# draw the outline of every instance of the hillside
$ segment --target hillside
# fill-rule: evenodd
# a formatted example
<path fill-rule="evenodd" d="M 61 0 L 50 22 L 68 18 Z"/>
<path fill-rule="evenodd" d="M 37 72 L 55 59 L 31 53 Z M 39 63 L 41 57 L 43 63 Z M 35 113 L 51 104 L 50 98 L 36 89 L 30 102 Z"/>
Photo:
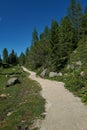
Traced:
<path fill-rule="evenodd" d="M 76 50 L 71 54 L 69 62 L 71 64 L 75 63 L 74 64 L 74 66 L 76 62 L 80 61 L 82 65 L 81 64 L 80 69 L 84 69 L 83 70 L 87 68 L 86 64 L 87 66 L 87 38 L 86 37 L 81 40 L 80 41 L 78 44 L 78 46 Z"/>
<path fill-rule="evenodd" d="M 72 54 L 71 54 L 69 59 L 68 62 L 68 63 L 64 70 L 64 74 L 63 79 L 66 85 L 65 84 L 66 88 L 67 88 L 75 94 L 75 95 L 80 96 L 83 102 L 87 103 L 87 39 L 86 37 L 81 40 L 79 42 L 76 50 L 74 50 Z"/>

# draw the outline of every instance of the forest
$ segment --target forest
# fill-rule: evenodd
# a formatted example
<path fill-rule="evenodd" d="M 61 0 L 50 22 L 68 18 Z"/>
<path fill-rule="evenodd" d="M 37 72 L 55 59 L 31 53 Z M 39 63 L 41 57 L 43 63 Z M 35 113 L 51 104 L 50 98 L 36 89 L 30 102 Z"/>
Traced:
<path fill-rule="evenodd" d="M 9 55 L 7 48 L 4 48 L 2 56 L 2 59 L 0 55 L 0 66 L 3 64 L 9 64 L 16 65 L 18 64 L 27 66 L 33 70 L 37 70 L 39 68 L 49 68 L 50 71 L 57 71 L 57 72 L 64 68 L 67 63 L 68 60 L 71 53 L 76 49 L 78 45 L 77 44 L 81 39 L 87 35 L 87 5 L 83 11 L 80 1 L 76 2 L 75 0 L 71 0 L 70 3 L 70 4 L 67 9 L 67 13 L 65 17 L 61 19 L 60 23 L 57 22 L 59 21 L 53 20 L 52 20 L 51 24 L 51 28 L 46 25 L 43 32 L 38 36 L 38 32 L 36 28 L 35 27 L 32 33 L 32 37 L 31 46 L 26 48 L 26 49 L 25 53 L 21 52 L 20 56 L 17 56 L 17 55 L 13 49 Z"/>

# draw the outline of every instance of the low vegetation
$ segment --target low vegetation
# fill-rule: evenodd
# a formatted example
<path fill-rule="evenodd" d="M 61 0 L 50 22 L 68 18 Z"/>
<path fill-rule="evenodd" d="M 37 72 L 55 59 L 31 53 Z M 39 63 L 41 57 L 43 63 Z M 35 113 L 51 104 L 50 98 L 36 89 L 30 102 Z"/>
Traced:
<path fill-rule="evenodd" d="M 36 129 L 38 129 L 33 126 L 33 124 L 36 119 L 40 119 L 43 118 L 42 113 L 43 113 L 45 109 L 44 108 L 45 101 L 41 96 L 40 94 L 41 88 L 39 84 L 37 82 L 33 81 L 26 76 L 28 75 L 19 68 L 17 67 L 10 67 L 12 68 L 5 69 L 1 69 L 0 72 L 2 72 L 3 72 L 3 74 L 1 73 L 0 76 L 0 130 L 18 130 L 18 126 L 22 126 L 20 127 L 25 128 L 27 125 L 29 128 Z M 7 81 L 10 78 L 6 77 L 6 74 L 12 74 L 18 76 L 20 83 L 18 83 L 14 85 L 7 87 L 5 86 Z"/>

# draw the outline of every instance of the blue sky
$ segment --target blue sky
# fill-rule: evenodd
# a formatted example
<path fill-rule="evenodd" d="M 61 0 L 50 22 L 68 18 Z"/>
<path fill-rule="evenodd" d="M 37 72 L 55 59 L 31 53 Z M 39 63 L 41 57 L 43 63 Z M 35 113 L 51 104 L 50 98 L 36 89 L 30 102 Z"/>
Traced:
<path fill-rule="evenodd" d="M 35 26 L 39 34 L 42 32 L 46 24 L 47 25 L 50 27 L 52 19 L 57 19 L 55 20 L 60 21 L 62 17 L 63 17 L 66 15 L 68 4 L 69 6 L 70 0 L 0 0 L 0 54 L 2 54 L 2 49 L 6 47 L 7 48 L 9 52 L 13 49 L 17 52 L 18 56 L 22 51 L 24 52 L 26 48 L 26 47 L 30 46 L 31 43 L 32 33 L 34 29 Z M 81 0 L 82 7 L 84 8 L 87 4 L 87 0 Z"/>

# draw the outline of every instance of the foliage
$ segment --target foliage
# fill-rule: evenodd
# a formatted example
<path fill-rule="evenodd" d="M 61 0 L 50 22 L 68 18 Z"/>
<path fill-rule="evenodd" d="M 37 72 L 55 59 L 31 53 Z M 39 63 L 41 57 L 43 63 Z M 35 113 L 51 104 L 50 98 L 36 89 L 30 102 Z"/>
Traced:
<path fill-rule="evenodd" d="M 8 63 L 8 52 L 7 48 L 4 48 L 3 53 L 3 62 Z"/>
<path fill-rule="evenodd" d="M 78 41 L 80 39 L 79 32 L 80 34 L 79 30 L 79 26 L 82 20 L 82 15 L 83 15 L 82 11 L 82 7 L 81 6 L 80 1 L 77 2 L 77 4 L 75 0 L 71 0 L 70 3 L 69 7 L 68 8 L 68 16 L 74 28 L 76 29 L 77 33 Z"/>
<path fill-rule="evenodd" d="M 18 61 L 16 53 L 15 53 L 13 49 L 12 51 L 9 55 L 9 63 L 13 65 L 17 65 Z"/>
<path fill-rule="evenodd" d="M 80 38 L 82 38 L 87 35 L 87 14 L 84 14 L 82 18 L 82 20 L 79 26 Z"/>
<path fill-rule="evenodd" d="M 0 54 L 0 68 L 2 64 L 2 59 Z"/>
<path fill-rule="evenodd" d="M 51 42 L 50 40 L 51 53 L 50 58 L 51 56 L 51 66 L 53 71 L 55 71 L 59 69 L 61 65 L 60 62 L 61 53 L 60 50 L 59 37 L 59 27 L 57 21 L 53 20 L 51 26 Z"/>
<path fill-rule="evenodd" d="M 60 60 L 61 64 L 63 64 L 62 68 L 64 66 L 65 66 L 66 63 L 71 52 L 75 49 L 77 45 L 77 41 L 76 32 L 71 23 L 68 17 L 67 16 L 63 19 L 62 20 L 60 24 L 59 33 L 59 40 L 60 46 L 61 58 L 61 62 Z"/>
<path fill-rule="evenodd" d="M 32 34 L 32 45 L 33 45 L 39 40 L 38 35 L 38 33 L 35 27 L 34 30 Z"/>
<path fill-rule="evenodd" d="M 74 0 L 70 0 L 70 4 L 68 8 L 68 12 L 67 13 L 69 14 L 67 14 L 74 28 L 75 27 L 76 29 L 76 16 L 77 18 L 76 11 L 76 1 Z"/>
<path fill-rule="evenodd" d="M 84 14 L 87 14 L 87 4 L 85 8 Z"/>
<path fill-rule="evenodd" d="M 24 53 L 22 52 L 19 57 L 19 63 L 20 65 L 24 65 L 26 61 Z"/>

